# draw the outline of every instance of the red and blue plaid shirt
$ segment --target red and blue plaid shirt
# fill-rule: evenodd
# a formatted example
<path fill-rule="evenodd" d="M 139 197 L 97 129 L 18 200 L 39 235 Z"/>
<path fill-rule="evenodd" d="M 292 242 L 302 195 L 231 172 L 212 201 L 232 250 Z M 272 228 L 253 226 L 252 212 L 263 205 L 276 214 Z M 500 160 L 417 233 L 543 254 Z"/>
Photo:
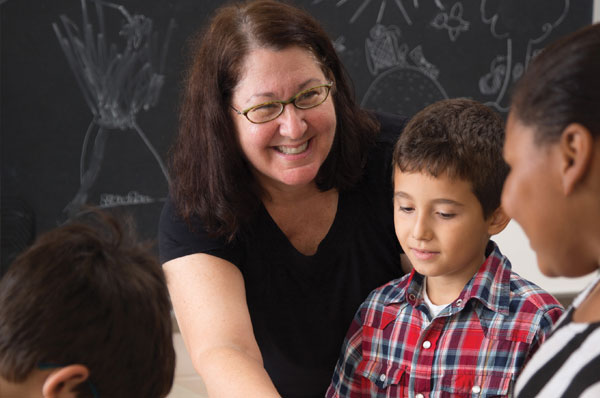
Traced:
<path fill-rule="evenodd" d="M 435 318 L 431 319 L 429 310 L 423 299 L 424 277 L 415 272 L 393 281 L 373 291 L 357 312 L 348 332 L 326 397 L 400 397 L 423 398 L 510 396 L 515 379 L 527 360 L 544 340 L 563 311 L 556 299 L 540 288 L 511 271 L 511 264 L 491 240 L 487 249 L 488 256 L 479 270 L 467 284 L 457 299 L 444 308 Z"/>

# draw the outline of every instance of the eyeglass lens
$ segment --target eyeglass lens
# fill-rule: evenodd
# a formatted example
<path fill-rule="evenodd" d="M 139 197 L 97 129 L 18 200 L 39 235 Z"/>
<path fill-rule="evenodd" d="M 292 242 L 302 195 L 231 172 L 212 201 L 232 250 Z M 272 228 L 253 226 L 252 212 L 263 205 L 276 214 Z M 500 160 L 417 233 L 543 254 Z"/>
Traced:
<path fill-rule="evenodd" d="M 329 85 L 322 85 L 305 90 L 297 94 L 291 101 L 298 109 L 307 109 L 318 106 L 325 101 L 328 95 L 330 87 Z M 283 111 L 284 106 L 291 102 L 271 102 L 265 104 L 259 105 L 250 109 L 246 114 L 247 118 L 252 122 L 256 123 L 260 123 L 272 120 L 279 116 Z"/>

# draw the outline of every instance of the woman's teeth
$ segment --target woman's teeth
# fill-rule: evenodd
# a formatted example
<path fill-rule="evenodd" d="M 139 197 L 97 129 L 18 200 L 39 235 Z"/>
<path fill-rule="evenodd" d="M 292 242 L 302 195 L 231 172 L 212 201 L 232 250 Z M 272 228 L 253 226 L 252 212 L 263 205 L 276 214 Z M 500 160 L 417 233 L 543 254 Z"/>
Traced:
<path fill-rule="evenodd" d="M 305 143 L 301 145 L 296 147 L 283 146 L 279 146 L 278 145 L 277 150 L 285 154 L 298 154 L 303 152 L 307 149 L 308 145 L 308 141 L 305 142 Z"/>

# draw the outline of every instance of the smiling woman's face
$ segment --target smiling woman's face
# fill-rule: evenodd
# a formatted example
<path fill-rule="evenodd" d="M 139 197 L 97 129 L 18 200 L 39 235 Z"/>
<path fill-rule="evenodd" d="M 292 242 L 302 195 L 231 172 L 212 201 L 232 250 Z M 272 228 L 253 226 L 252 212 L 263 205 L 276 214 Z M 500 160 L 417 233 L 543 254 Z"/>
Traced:
<path fill-rule="evenodd" d="M 231 111 L 240 147 L 249 162 L 260 185 L 264 188 L 288 186 L 298 186 L 313 183 L 318 171 L 330 152 L 334 139 L 336 127 L 336 116 L 332 96 L 336 90 L 332 89 L 327 99 L 322 104 L 310 109 L 300 110 L 289 103 L 278 118 L 262 124 L 253 124 L 243 116 Z M 277 51 L 261 48 L 250 51 L 243 64 L 243 74 L 233 93 L 232 106 L 240 111 L 262 103 L 275 100 L 287 100 L 303 90 L 329 82 L 319 64 L 309 51 L 296 47 L 292 47 Z"/>

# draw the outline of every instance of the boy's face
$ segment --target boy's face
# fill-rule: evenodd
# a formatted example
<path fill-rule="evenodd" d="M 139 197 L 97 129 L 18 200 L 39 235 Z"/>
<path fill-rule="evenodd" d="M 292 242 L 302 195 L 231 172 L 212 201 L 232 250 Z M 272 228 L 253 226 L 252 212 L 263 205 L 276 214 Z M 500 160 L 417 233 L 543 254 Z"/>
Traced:
<path fill-rule="evenodd" d="M 489 239 L 491 219 L 485 220 L 480 202 L 472 191 L 471 183 L 460 179 L 450 179 L 446 174 L 435 177 L 421 172 L 403 173 L 395 166 L 394 179 L 394 219 L 396 235 L 403 249 L 417 272 L 431 278 L 436 277 L 458 279 L 466 283 L 479 268 L 483 262 L 487 243 Z"/>

